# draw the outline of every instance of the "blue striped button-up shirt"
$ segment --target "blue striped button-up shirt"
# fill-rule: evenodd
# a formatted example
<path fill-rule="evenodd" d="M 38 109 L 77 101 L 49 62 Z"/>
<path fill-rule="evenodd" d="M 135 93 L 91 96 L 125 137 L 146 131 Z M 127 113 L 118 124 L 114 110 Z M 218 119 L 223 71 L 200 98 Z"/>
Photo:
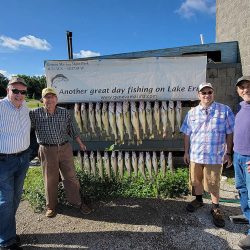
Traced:
<path fill-rule="evenodd" d="M 203 164 L 222 164 L 223 158 L 225 152 L 226 146 L 226 135 L 233 133 L 234 121 L 234 115 L 230 108 L 227 106 L 219 103 L 213 102 L 212 105 L 205 109 L 200 105 L 190 110 L 187 114 L 181 128 L 181 132 L 191 137 L 190 138 L 190 161 Z"/>
<path fill-rule="evenodd" d="M 29 110 L 24 103 L 20 108 L 16 108 L 10 101 L 6 96 L 5 98 L 0 101 L 0 153 L 7 153 L 5 154 L 17 153 L 25 150 L 29 147 L 30 143 L 30 131 L 31 125 L 29 115 Z"/>

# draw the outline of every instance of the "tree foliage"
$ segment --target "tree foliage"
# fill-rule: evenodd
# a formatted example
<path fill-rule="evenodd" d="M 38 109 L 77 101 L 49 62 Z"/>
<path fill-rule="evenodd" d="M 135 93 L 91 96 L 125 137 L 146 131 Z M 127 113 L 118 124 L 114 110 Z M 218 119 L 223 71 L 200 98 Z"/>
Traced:
<path fill-rule="evenodd" d="M 39 99 L 41 98 L 41 95 L 42 89 L 46 87 L 46 80 L 45 76 L 32 76 L 22 75 L 18 75 L 18 76 L 23 78 L 26 82 L 28 86 L 28 91 L 27 96 L 28 98 Z M 6 96 L 6 89 L 8 82 L 8 78 L 1 74 L 0 75 L 0 97 L 2 97 Z"/>

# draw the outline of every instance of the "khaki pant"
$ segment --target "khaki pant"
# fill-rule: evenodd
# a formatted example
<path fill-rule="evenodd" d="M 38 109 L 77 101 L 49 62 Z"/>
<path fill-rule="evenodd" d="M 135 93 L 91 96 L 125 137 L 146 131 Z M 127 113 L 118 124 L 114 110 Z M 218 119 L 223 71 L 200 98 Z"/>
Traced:
<path fill-rule="evenodd" d="M 192 194 L 195 195 L 193 192 L 193 187 L 198 186 L 196 185 L 202 184 L 203 187 L 205 191 L 211 193 L 215 194 L 219 194 L 220 187 L 220 183 L 223 165 L 222 167 L 222 164 L 201 164 L 193 162 L 190 162 L 190 185 L 192 188 Z"/>
<path fill-rule="evenodd" d="M 39 156 L 43 170 L 43 174 L 45 186 L 45 190 L 46 202 L 47 207 L 51 209 L 55 209 L 57 204 L 58 196 L 59 173 L 60 173 L 68 202 L 75 206 L 79 207 L 81 203 L 80 189 L 80 185 L 78 179 L 76 178 L 76 174 L 73 159 L 73 155 L 71 143 L 67 143 L 62 146 L 47 146 L 39 145 Z"/>

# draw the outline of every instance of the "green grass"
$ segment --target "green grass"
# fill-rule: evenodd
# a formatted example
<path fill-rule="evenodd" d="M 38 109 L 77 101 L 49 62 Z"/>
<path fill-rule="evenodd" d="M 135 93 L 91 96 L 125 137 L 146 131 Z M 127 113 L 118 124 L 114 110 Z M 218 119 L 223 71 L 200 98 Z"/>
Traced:
<path fill-rule="evenodd" d="M 112 177 L 110 179 L 106 176 L 102 179 L 87 174 L 80 169 L 78 164 L 77 169 L 77 176 L 80 182 L 81 192 L 84 196 L 93 200 L 106 200 L 106 199 L 122 197 L 127 198 L 131 197 L 136 198 L 166 198 L 170 197 L 173 198 L 189 194 L 188 183 L 188 169 L 179 168 L 173 173 L 168 171 L 165 177 L 160 173 L 151 180 L 144 180 L 142 176 L 128 176 L 126 171 L 122 179 Z M 36 167 L 34 168 L 30 168 L 25 179 L 24 192 L 23 198 L 28 200 L 35 211 L 43 211 L 45 207 L 44 186 L 41 167 Z M 63 204 L 67 204 L 64 191 L 62 185 L 59 185 L 59 190 L 58 194 L 59 202 Z"/>
<path fill-rule="evenodd" d="M 28 108 L 31 109 L 38 108 L 36 107 L 41 107 L 44 105 L 39 101 L 41 100 L 29 99 L 27 98 L 26 100 Z"/>

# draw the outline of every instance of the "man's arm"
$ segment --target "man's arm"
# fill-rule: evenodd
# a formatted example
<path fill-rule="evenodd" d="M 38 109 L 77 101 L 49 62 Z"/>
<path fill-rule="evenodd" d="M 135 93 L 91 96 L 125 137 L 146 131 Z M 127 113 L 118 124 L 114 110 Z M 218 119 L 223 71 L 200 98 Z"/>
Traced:
<path fill-rule="evenodd" d="M 226 143 L 227 149 L 226 153 L 224 157 L 224 163 L 227 162 L 227 167 L 230 167 L 232 164 L 232 158 L 233 142 L 233 133 L 229 134 L 227 134 L 226 137 Z"/>
<path fill-rule="evenodd" d="M 184 158 L 184 163 L 188 165 L 190 162 L 189 150 L 190 148 L 190 136 L 185 134 L 184 135 L 184 152 L 185 150 L 184 155 L 184 156 L 183 160 Z"/>

